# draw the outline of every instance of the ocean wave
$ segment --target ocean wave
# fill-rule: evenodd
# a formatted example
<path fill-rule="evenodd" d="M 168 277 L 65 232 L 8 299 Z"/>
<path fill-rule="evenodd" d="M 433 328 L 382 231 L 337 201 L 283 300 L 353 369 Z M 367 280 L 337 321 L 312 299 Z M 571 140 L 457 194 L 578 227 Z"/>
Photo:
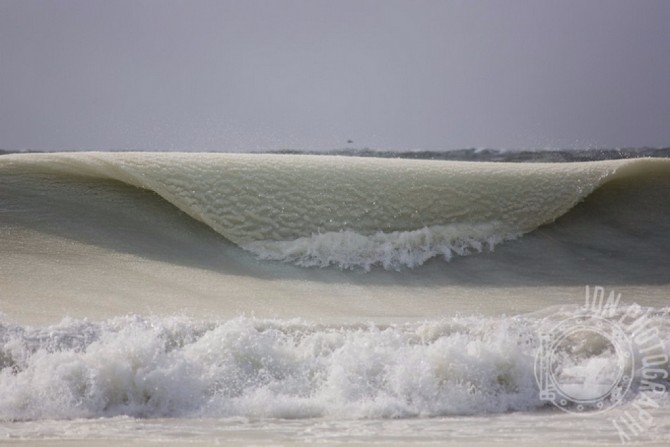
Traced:
<path fill-rule="evenodd" d="M 476 252 L 530 232 L 561 217 L 595 191 L 610 183 L 627 178 L 644 179 L 654 172 L 668 178 L 670 161 L 665 159 L 643 159 L 577 163 L 546 163 L 528 164 L 460 162 L 296 155 L 141 153 L 63 153 L 7 155 L 0 157 L 0 174 L 6 183 L 14 182 L 16 189 L 32 188 L 39 198 L 40 176 L 59 175 L 59 180 L 49 185 L 51 197 L 63 188 L 63 195 L 72 195 L 67 182 L 82 177 L 118 182 L 152 191 L 194 219 L 204 223 L 230 241 L 266 259 L 286 261 L 303 266 L 335 265 L 344 268 L 380 266 L 389 269 L 417 266 L 435 256 L 451 257 Z M 80 204 L 84 206 L 108 206 L 104 204 Z"/>

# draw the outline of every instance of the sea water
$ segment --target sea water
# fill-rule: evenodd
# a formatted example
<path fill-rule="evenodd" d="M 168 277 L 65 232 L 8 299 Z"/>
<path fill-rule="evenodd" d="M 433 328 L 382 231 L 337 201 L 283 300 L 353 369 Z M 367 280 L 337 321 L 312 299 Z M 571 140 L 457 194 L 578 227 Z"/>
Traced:
<path fill-rule="evenodd" d="M 626 314 L 646 314 L 665 354 L 670 335 L 668 310 L 670 229 L 670 161 L 661 158 L 569 163 L 491 163 L 271 154 L 63 153 L 0 156 L 0 391 L 0 441 L 108 443 L 135 441 L 280 444 L 310 442 L 405 443 L 557 443 L 668 442 L 670 417 L 667 393 L 654 394 L 653 409 L 639 388 L 628 390 L 623 400 L 607 412 L 563 412 L 542 397 L 536 366 L 546 324 L 571 319 L 597 285 L 622 297 L 607 321 L 622 322 Z M 598 371 L 605 378 L 621 364 L 616 350 L 591 334 L 572 335 L 569 352 L 578 362 L 561 370 L 564 377 Z M 641 415 L 642 407 L 653 423 L 625 428 L 630 415 Z M 589 383 L 570 383 L 577 394 L 589 392 Z M 635 377 L 647 374 L 639 351 Z"/>

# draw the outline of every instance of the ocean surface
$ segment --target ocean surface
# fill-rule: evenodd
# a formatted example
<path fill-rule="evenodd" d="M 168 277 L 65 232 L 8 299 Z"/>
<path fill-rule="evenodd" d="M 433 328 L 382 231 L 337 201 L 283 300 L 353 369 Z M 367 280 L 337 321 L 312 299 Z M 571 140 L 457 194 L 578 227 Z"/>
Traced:
<path fill-rule="evenodd" d="M 670 351 L 670 160 L 662 150 L 569 153 L 477 151 L 459 153 L 408 153 L 402 158 L 366 151 L 319 155 L 305 153 L 257 154 L 129 152 L 32 153 L 0 155 L 0 443 L 79 445 L 116 445 L 129 442 L 157 442 L 178 445 L 246 444 L 519 445 L 670 444 L 670 405 L 667 356 Z"/>

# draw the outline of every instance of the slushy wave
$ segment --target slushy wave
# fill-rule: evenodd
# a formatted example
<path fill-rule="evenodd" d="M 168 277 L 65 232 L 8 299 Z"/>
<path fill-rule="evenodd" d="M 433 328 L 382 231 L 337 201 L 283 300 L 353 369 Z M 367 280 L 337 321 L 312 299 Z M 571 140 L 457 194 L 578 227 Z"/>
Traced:
<path fill-rule="evenodd" d="M 415 267 L 436 256 L 450 257 L 476 252 L 532 231 L 562 216 L 595 191 L 613 182 L 627 178 L 646 179 L 651 172 L 669 178 L 670 159 L 645 159 L 576 163 L 544 163 L 526 164 L 461 162 L 297 155 L 138 153 L 64 153 L 9 155 L 0 157 L 0 175 L 18 191 L 36 190 L 33 197 L 58 196 L 60 189 L 63 201 L 72 200 L 68 183 L 80 178 L 92 178 L 104 182 L 115 181 L 152 191 L 196 220 L 204 223 L 230 241 L 264 258 L 291 262 L 304 266 L 336 265 L 344 268 L 380 266 L 390 269 Z M 48 185 L 49 191 L 39 191 L 41 175 L 56 176 L 60 179 Z M 78 204 L 82 206 L 109 206 L 105 204 Z"/>

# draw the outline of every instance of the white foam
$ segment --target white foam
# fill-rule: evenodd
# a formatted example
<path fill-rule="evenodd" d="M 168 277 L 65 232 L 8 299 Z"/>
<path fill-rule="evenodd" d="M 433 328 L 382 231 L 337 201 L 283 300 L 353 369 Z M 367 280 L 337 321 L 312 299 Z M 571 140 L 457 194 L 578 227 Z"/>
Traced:
<path fill-rule="evenodd" d="M 359 324 L 327 326 L 295 320 L 264 320 L 242 317 L 218 323 L 195 321 L 180 317 L 165 318 L 128 316 L 98 323 L 69 319 L 56 326 L 37 328 L 0 324 L 0 420 L 22 420 L 105 417 L 123 415 L 146 417 L 225 417 L 234 416 L 296 418 L 384 418 L 495 413 L 513 410 L 531 410 L 547 404 L 540 400 L 533 370 L 542 320 L 531 317 L 462 317 L 400 325 L 379 326 Z M 606 369 L 618 359 L 598 354 L 582 363 L 587 368 Z M 667 339 L 667 313 L 654 318 L 662 339 Z M 587 392 L 588 382 L 574 394 Z M 598 350 L 588 346 L 585 352 Z"/>
<path fill-rule="evenodd" d="M 532 373 L 532 354 L 518 341 L 527 328 L 510 320 L 478 319 L 383 327 L 369 326 L 328 327 L 294 321 L 277 321 L 240 318 L 217 324 L 198 323 L 182 318 L 152 318 L 124 317 L 98 325 L 81 321 L 66 321 L 56 326 L 40 329 L 2 325 L 0 367 L 0 420 L 95 417 L 126 415 L 148 417 L 173 416 L 247 416 L 297 418 L 314 417 L 375 418 L 471 414 L 533 408 L 542 404 L 537 400 Z"/>
<path fill-rule="evenodd" d="M 324 267 L 332 265 L 345 269 L 361 267 L 368 271 L 373 266 L 378 265 L 388 270 L 405 267 L 414 268 L 434 257 L 441 256 L 448 262 L 455 255 L 464 256 L 485 250 L 493 250 L 498 243 L 519 237 L 515 234 L 497 234 L 504 227 L 499 223 L 490 224 L 456 224 L 445 226 L 424 227 L 418 230 L 386 233 L 380 232 L 367 236 L 349 230 L 316 234 L 291 241 L 256 241 L 242 246 L 262 259 L 290 262 L 303 267 Z"/>

